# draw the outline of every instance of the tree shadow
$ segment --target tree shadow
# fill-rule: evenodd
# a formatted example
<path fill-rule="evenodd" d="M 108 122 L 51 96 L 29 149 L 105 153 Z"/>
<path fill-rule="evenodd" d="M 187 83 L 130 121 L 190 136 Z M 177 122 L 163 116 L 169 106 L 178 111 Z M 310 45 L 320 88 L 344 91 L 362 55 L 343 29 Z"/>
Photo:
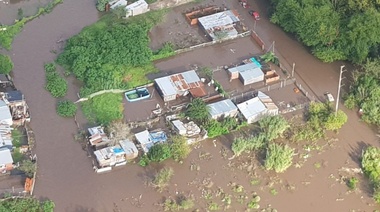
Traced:
<path fill-rule="evenodd" d="M 349 155 L 353 162 L 355 162 L 360 168 L 361 166 L 361 158 L 363 150 L 367 149 L 370 145 L 362 141 L 359 141 L 356 146 L 354 146 L 350 145 L 350 150 Z"/>

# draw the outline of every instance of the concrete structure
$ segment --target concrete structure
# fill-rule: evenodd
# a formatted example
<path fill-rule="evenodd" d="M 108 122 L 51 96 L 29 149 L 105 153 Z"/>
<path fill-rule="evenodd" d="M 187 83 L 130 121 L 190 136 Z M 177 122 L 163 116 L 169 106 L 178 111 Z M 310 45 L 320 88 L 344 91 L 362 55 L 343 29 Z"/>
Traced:
<path fill-rule="evenodd" d="M 13 159 L 10 150 L 7 148 L 0 148 L 0 172 L 3 173 L 4 173 L 13 169 Z"/>
<path fill-rule="evenodd" d="M 148 12 L 150 9 L 149 10 L 149 5 L 143 0 L 139 0 L 131 4 L 126 6 L 126 17 L 134 16 Z"/>
<path fill-rule="evenodd" d="M 117 146 L 108 147 L 100 149 L 101 150 L 94 151 L 94 154 L 98 163 L 99 167 L 104 167 L 115 166 L 118 164 L 122 164 L 126 163 L 126 154 L 124 150 L 119 145 L 115 145 Z"/>
<path fill-rule="evenodd" d="M 182 121 L 178 120 L 171 121 L 171 122 L 174 129 L 178 134 L 186 137 L 190 137 L 198 135 L 201 133 L 201 130 L 199 126 L 197 125 L 192 121 L 188 123 L 183 123 Z"/>
<path fill-rule="evenodd" d="M 0 100 L 0 124 L 2 125 L 6 125 L 10 126 L 13 125 L 13 122 L 11 113 L 9 108 L 6 103 L 2 100 Z"/>
<path fill-rule="evenodd" d="M 138 155 L 138 150 L 133 142 L 127 139 L 119 142 L 120 145 L 123 149 L 124 150 L 126 159 L 129 160 L 136 158 Z"/>
<path fill-rule="evenodd" d="M 91 146 L 92 146 L 96 149 L 99 149 L 106 146 L 110 143 L 110 140 L 104 131 L 104 128 L 100 126 L 98 126 L 96 127 L 88 128 L 89 133 L 90 135 L 88 139 Z"/>
<path fill-rule="evenodd" d="M 147 130 L 142 131 L 142 132 L 135 134 L 136 140 L 140 143 L 141 147 L 145 153 L 147 153 L 151 147 L 158 143 L 163 143 L 167 141 L 167 137 L 165 133 L 166 132 L 161 131 L 155 132 L 151 132 L 151 133 Z"/>
<path fill-rule="evenodd" d="M 208 104 L 209 110 L 210 115 L 212 119 L 216 119 L 228 117 L 235 117 L 238 113 L 238 109 L 234 103 L 229 99 L 226 99 L 224 100 L 210 104 Z"/>
<path fill-rule="evenodd" d="M 230 80 L 235 79 L 238 77 L 244 85 L 248 85 L 253 83 L 265 81 L 264 80 L 265 75 L 259 66 L 255 63 L 249 63 L 247 64 L 246 64 L 228 69 L 228 73 L 230 77 Z"/>
<path fill-rule="evenodd" d="M 201 97 L 207 95 L 204 89 L 204 85 L 194 70 L 193 70 L 156 79 L 155 80 L 155 85 L 159 93 L 162 97 L 165 102 L 174 100 L 180 96 L 185 96 L 190 93 L 193 97 Z"/>
<path fill-rule="evenodd" d="M 9 91 L 4 93 L 0 93 L 0 95 L 3 100 L 8 106 L 10 109 L 13 121 L 20 125 L 24 124 L 25 121 L 29 122 L 30 120 L 30 116 L 29 109 L 24 96 L 22 92 L 18 90 L 13 90 L 15 91 Z"/>
<path fill-rule="evenodd" d="M 249 100 L 239 104 L 237 106 L 243 116 L 249 124 L 252 123 L 259 121 L 263 116 L 272 115 L 277 115 L 279 110 L 277 106 L 275 105 L 270 97 L 263 93 L 259 91 L 257 97 L 255 97 Z"/>
<path fill-rule="evenodd" d="M 230 38 L 236 37 L 238 34 L 237 30 L 235 29 L 234 24 L 235 24 L 240 21 L 237 14 L 236 15 L 236 11 L 226 10 L 228 11 L 224 11 L 210 15 L 198 18 L 198 21 L 201 27 L 202 27 L 212 40 L 218 40 L 220 39 L 229 37 Z"/>

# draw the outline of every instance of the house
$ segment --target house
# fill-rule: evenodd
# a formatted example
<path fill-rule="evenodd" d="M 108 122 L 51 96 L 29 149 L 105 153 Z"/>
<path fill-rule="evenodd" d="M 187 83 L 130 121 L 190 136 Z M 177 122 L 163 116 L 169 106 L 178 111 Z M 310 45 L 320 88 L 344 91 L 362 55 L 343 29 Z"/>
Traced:
<path fill-rule="evenodd" d="M 212 119 L 218 119 L 228 117 L 235 117 L 238 113 L 238 109 L 234 103 L 229 99 L 226 99 L 224 100 L 210 104 L 208 104 L 209 109 L 209 113 Z"/>
<path fill-rule="evenodd" d="M 198 18 L 198 21 L 201 27 L 208 35 L 213 41 L 215 40 L 219 40 L 225 38 L 233 38 L 237 36 L 238 35 L 238 31 L 237 31 L 234 26 L 237 22 L 241 21 L 239 19 L 236 11 L 228 10 L 220 12 L 211 15 L 205 16 Z"/>
<path fill-rule="evenodd" d="M 279 110 L 277 106 L 275 105 L 270 97 L 263 93 L 259 91 L 257 97 L 255 97 L 249 100 L 239 104 L 237 106 L 239 110 L 242 114 L 243 116 L 249 124 L 252 123 L 259 121 L 263 116 L 272 115 L 277 115 Z"/>
<path fill-rule="evenodd" d="M 5 173 L 13 169 L 13 159 L 10 150 L 7 148 L 0 148 L 0 171 L 1 173 Z"/>
<path fill-rule="evenodd" d="M 187 123 L 183 123 L 182 121 L 178 120 L 172 120 L 171 123 L 174 129 L 178 134 L 186 137 L 190 137 L 198 135 L 201 133 L 201 130 L 199 126 L 197 125 L 192 121 Z"/>
<path fill-rule="evenodd" d="M 126 17 L 134 16 L 148 12 L 150 10 L 148 5 L 145 0 L 139 0 L 131 4 L 126 6 Z"/>
<path fill-rule="evenodd" d="M 127 139 L 120 141 L 119 142 L 120 146 L 122 147 L 125 153 L 125 156 L 127 160 L 131 160 L 137 157 L 138 155 L 138 150 L 135 144 L 131 141 Z"/>
<path fill-rule="evenodd" d="M 147 153 L 151 147 L 158 143 L 163 143 L 167 141 L 167 137 L 165 133 L 166 132 L 160 131 L 154 132 L 150 132 L 147 130 L 142 131 L 142 132 L 135 134 L 136 140 L 140 143 L 141 147 L 145 153 Z"/>
<path fill-rule="evenodd" d="M 92 146 L 96 149 L 99 149 L 106 146 L 110 143 L 110 140 L 104 131 L 104 128 L 100 126 L 96 126 L 98 127 L 93 127 L 88 129 L 90 135 L 88 139 L 91 146 Z"/>
<path fill-rule="evenodd" d="M 244 85 L 246 85 L 264 81 L 265 76 L 263 72 L 259 66 L 255 63 L 248 63 L 246 64 L 228 69 L 228 73 L 230 77 L 230 81 L 234 79 L 239 78 L 243 84 Z"/>
<path fill-rule="evenodd" d="M 156 88 L 163 99 L 166 102 L 174 100 L 180 96 L 185 96 L 190 93 L 193 97 L 202 97 L 206 95 L 206 93 L 204 89 L 204 85 L 194 70 L 168 76 L 155 79 L 155 84 Z"/>
<path fill-rule="evenodd" d="M 30 121 L 30 116 L 29 109 L 24 96 L 22 92 L 18 90 L 13 90 L 15 91 L 9 91 L 1 94 L 2 99 L 4 100 L 10 109 L 11 114 L 14 121 L 21 120 L 20 124 L 23 124 L 25 120 L 26 121 Z"/>
<path fill-rule="evenodd" d="M 8 86 L 10 83 L 11 85 L 11 81 L 8 79 L 7 75 L 3 74 L 0 74 L 0 86 L 4 88 Z"/>
<path fill-rule="evenodd" d="M 0 100 L 0 124 L 2 125 L 6 125 L 10 126 L 13 125 L 13 122 L 11 113 L 9 108 L 6 103 L 2 100 Z"/>
<path fill-rule="evenodd" d="M 99 167 L 108 167 L 120 165 L 124 165 L 126 162 L 126 154 L 124 150 L 120 145 L 115 145 L 117 146 L 108 147 L 104 148 L 94 151 L 94 154 L 98 163 Z"/>

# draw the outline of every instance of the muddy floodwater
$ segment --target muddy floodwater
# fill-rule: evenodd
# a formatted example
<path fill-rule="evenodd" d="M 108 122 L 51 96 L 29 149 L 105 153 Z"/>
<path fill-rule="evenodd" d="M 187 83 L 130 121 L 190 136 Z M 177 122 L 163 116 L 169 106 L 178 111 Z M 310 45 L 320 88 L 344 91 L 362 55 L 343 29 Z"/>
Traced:
<path fill-rule="evenodd" d="M 52 1 L 53 0 L 0 0 L 0 22 L 1 24 L 10 25 L 14 23 L 14 22 L 22 17 L 30 16 L 36 14 L 38 10 L 38 8 L 43 7 L 48 3 Z"/>
<path fill-rule="evenodd" d="M 95 0 L 64 0 L 63 4 L 57 6 L 52 12 L 28 23 L 14 41 L 13 48 L 9 53 L 14 63 L 14 84 L 24 93 L 30 107 L 32 118 L 32 127 L 35 133 L 37 142 L 35 151 L 38 156 L 38 172 L 35 191 L 35 195 L 40 198 L 51 198 L 56 204 L 56 211 L 97 211 L 101 212 L 114 211 L 163 211 L 159 204 L 163 198 L 180 194 L 194 196 L 200 211 L 207 211 L 207 206 L 212 201 L 222 204 L 216 192 L 220 187 L 224 192 L 232 195 L 233 205 L 225 211 L 244 211 L 247 204 L 238 204 L 237 195 L 231 191 L 232 183 L 236 182 L 244 186 L 247 196 L 251 196 L 254 191 L 260 195 L 262 208 L 275 208 L 279 211 L 360 211 L 372 211 L 376 209 L 370 197 L 369 189 L 364 179 L 360 177 L 361 183 L 359 191 L 348 193 L 346 184 L 339 182 L 341 175 L 348 176 L 343 172 L 337 171 L 343 167 L 358 168 L 361 149 L 368 144 L 377 144 L 375 135 L 365 124 L 361 123 L 354 112 L 345 110 L 349 116 L 349 121 L 338 134 L 332 134 L 333 142 L 321 151 L 312 152 L 310 159 L 305 162 L 301 168 L 291 167 L 286 173 L 277 175 L 263 171 L 257 161 L 251 166 L 240 166 L 242 159 L 228 160 L 232 156 L 229 137 L 223 137 L 215 141 L 209 140 L 197 145 L 188 159 L 182 164 L 171 162 L 142 168 L 133 163 L 106 174 L 94 174 L 92 161 L 73 138 L 77 128 L 73 120 L 59 117 L 55 113 L 56 100 L 44 89 L 45 79 L 43 64 L 54 60 L 57 55 L 53 53 L 61 47 L 57 40 L 66 39 L 80 32 L 82 28 L 97 21 L 98 13 L 95 8 Z M 321 97 L 325 91 L 330 91 L 335 97 L 340 63 L 324 64 L 317 60 L 301 45 L 268 21 L 266 13 L 268 6 L 265 0 L 261 0 L 257 2 L 249 1 L 253 7 L 257 8 L 263 18 L 256 25 L 257 32 L 269 46 L 275 40 L 275 48 L 281 59 L 286 60 L 289 64 L 296 63 L 296 72 Z M 217 66 L 233 62 L 234 53 L 239 55 L 236 60 L 243 55 L 252 53 L 245 43 L 236 41 L 226 44 L 199 49 L 157 63 L 156 67 L 175 71 L 181 68 L 189 68 L 193 63 Z M 175 173 L 169 190 L 159 194 L 146 184 L 154 173 L 164 165 L 173 167 Z M 30 0 L 12 5 L 0 3 L 0 19 L 2 23 L 11 22 L 17 15 L 18 8 L 30 4 L 44 2 Z M 254 23 L 247 11 L 240 7 L 236 1 L 232 5 L 239 10 L 243 19 L 251 29 Z M 69 79 L 70 88 L 67 97 L 72 100 L 77 100 L 78 85 L 73 79 Z M 251 177 L 246 173 L 253 170 L 261 181 L 260 185 L 250 185 Z M 216 54 L 228 51 L 229 59 L 215 56 L 209 57 L 212 61 L 204 62 L 210 52 Z M 205 198 L 204 189 L 212 192 L 212 199 Z M 7 7 L 12 11 L 16 11 L 16 15 L 6 15 Z M 80 113 L 78 119 L 81 125 L 86 123 Z M 279 191 L 276 196 L 272 189 Z"/>

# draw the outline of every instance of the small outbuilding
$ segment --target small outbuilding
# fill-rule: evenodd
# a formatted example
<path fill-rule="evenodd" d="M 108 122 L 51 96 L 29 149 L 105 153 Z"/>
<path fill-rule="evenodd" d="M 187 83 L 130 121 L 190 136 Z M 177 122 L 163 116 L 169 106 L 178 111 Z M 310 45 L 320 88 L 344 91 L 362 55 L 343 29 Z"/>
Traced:
<path fill-rule="evenodd" d="M 145 0 L 139 0 L 135 2 L 134 2 L 131 4 L 127 5 L 125 9 L 126 9 L 126 17 L 134 16 L 148 12 L 150 10 L 149 7 L 149 6 Z"/>
<path fill-rule="evenodd" d="M 262 117 L 269 115 L 277 115 L 279 110 L 278 108 L 273 102 L 271 98 L 262 92 L 259 91 L 257 96 L 247 101 L 241 103 L 237 105 L 238 109 L 239 109 L 243 116 L 249 124 L 252 123 L 259 121 Z"/>
<path fill-rule="evenodd" d="M 208 105 L 209 109 L 209 113 L 212 119 L 217 119 L 229 117 L 235 117 L 238 113 L 238 109 L 234 103 L 229 99 L 226 99 L 221 101 L 209 104 Z"/>
<path fill-rule="evenodd" d="M 7 148 L 0 148 L 0 172 L 3 173 L 4 173 L 13 169 L 13 160 L 12 155 L 9 149 Z"/>
<path fill-rule="evenodd" d="M 5 125 L 12 126 L 13 124 L 12 116 L 9 108 L 7 104 L 2 100 L 0 100 L 0 124 Z"/>
<path fill-rule="evenodd" d="M 263 82 L 265 77 L 265 75 L 259 66 L 255 63 L 250 63 L 246 64 L 228 69 L 228 73 L 230 77 L 230 81 L 234 79 L 239 78 L 243 85 L 247 85 L 259 82 Z"/>

